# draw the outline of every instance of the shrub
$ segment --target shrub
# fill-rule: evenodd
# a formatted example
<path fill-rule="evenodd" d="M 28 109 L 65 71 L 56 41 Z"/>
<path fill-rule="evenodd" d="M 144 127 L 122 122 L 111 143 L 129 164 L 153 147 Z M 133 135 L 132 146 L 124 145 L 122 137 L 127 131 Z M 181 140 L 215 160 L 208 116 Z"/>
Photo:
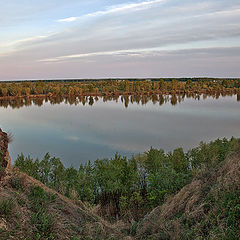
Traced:
<path fill-rule="evenodd" d="M 156 206 L 161 205 L 168 196 L 174 194 L 191 181 L 192 177 L 204 166 L 206 168 L 214 168 L 219 164 L 232 152 L 240 150 L 240 140 L 233 138 L 229 139 L 223 138 L 207 143 L 202 143 L 197 147 L 185 153 L 181 147 L 168 153 L 161 149 L 160 150 L 152 148 L 147 152 L 140 154 L 129 159 L 118 154 L 110 159 L 97 160 L 93 163 L 89 163 L 85 165 L 81 165 L 79 169 L 69 168 L 65 168 L 59 159 L 46 154 L 42 161 L 20 155 L 15 162 L 15 166 L 43 183 L 68 197 L 85 201 L 91 204 L 99 204 L 101 207 L 100 211 L 104 216 L 111 217 L 124 216 L 127 211 L 135 220 Z M 34 198 L 40 199 L 34 201 L 49 201 L 48 197 L 40 189 L 36 189 L 31 193 Z"/>
<path fill-rule="evenodd" d="M 11 183 L 11 187 L 19 191 L 20 189 L 22 192 L 23 188 L 23 185 L 21 179 L 20 180 L 19 176 L 15 175 L 12 179 L 11 177 L 10 185 Z"/>

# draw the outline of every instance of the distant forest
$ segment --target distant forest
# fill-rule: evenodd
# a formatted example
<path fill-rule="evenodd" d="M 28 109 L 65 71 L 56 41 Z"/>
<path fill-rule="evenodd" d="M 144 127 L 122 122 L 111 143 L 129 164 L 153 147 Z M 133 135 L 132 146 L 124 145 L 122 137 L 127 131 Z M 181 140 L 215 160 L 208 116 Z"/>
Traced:
<path fill-rule="evenodd" d="M 216 93 L 223 94 L 221 93 L 240 94 L 240 79 L 225 79 L 203 78 L 190 78 L 171 79 L 165 78 L 167 79 L 130 79 L 126 80 L 118 79 L 92 80 L 57 80 L 32 81 L 4 82 L 0 83 L 0 98 L 5 99 L 5 98 L 22 97 L 38 97 L 45 96 L 49 97 L 56 96 L 64 97 L 71 96 L 103 96 L 136 95 L 171 94 L 171 95 L 184 93 L 189 94 L 193 93 L 198 94 L 214 94 Z"/>

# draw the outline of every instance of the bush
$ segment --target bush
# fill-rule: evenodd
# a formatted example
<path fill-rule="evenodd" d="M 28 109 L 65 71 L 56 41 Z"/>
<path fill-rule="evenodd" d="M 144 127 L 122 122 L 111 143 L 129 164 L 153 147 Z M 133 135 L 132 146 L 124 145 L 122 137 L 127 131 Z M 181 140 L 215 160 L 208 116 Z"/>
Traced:
<path fill-rule="evenodd" d="M 33 205 L 45 206 L 45 205 L 54 201 L 55 201 L 56 197 L 55 195 L 46 192 L 39 186 L 34 186 L 30 191 L 29 196 L 28 194 L 29 201 L 30 199 L 33 203 Z"/>
<path fill-rule="evenodd" d="M 21 179 L 20 180 L 19 176 L 15 175 L 17 176 L 15 176 L 12 178 L 11 179 L 10 183 L 12 188 L 17 189 L 15 190 L 22 191 L 23 189 L 23 185 Z"/>
<path fill-rule="evenodd" d="M 196 172 L 204 166 L 206 168 L 214 168 L 225 159 L 227 155 L 240 149 L 240 140 L 233 138 L 229 139 L 223 138 L 207 143 L 203 143 L 185 153 L 181 147 L 166 154 L 161 148 L 160 150 L 152 148 L 147 152 L 140 154 L 129 159 L 118 154 L 110 159 L 97 160 L 93 163 L 89 163 L 85 165 L 81 165 L 79 169 L 69 168 L 65 168 L 59 159 L 46 154 L 42 161 L 34 160 L 30 157 L 18 156 L 15 165 L 21 170 L 59 192 L 64 194 L 68 197 L 85 201 L 91 204 L 100 204 L 103 215 L 109 214 L 110 218 L 115 217 L 124 216 L 126 212 L 134 219 L 138 219 L 148 211 L 157 206 L 162 204 L 167 196 L 174 194 L 191 181 Z M 41 201 L 47 196 L 40 189 L 36 189 L 31 193 Z M 15 185 L 19 184 L 16 181 Z"/>

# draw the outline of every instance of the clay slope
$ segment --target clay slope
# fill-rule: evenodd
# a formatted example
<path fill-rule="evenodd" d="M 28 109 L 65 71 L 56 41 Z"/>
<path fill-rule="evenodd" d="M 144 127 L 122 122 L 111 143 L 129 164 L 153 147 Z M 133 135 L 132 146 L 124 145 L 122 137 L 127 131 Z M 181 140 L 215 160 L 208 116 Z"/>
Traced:
<path fill-rule="evenodd" d="M 147 215 L 139 225 L 137 231 L 137 239 L 240 239 L 240 154 L 239 152 L 233 154 L 226 159 L 221 165 L 214 169 L 209 170 L 205 169 L 198 173 L 196 178 L 188 185 L 182 188 L 180 192 L 171 198 L 164 204 L 160 207 L 155 208 L 151 213 Z"/>

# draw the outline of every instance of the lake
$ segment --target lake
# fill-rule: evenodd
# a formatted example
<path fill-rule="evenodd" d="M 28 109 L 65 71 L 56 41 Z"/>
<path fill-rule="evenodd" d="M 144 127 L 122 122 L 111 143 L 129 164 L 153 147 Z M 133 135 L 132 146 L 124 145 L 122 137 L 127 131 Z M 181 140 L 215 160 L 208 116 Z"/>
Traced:
<path fill-rule="evenodd" d="M 151 147 L 160 148 L 169 151 L 180 146 L 187 150 L 198 145 L 200 141 L 207 141 L 225 137 L 240 137 L 240 103 L 237 99 L 237 95 L 231 96 L 208 97 L 202 96 L 186 98 L 165 96 L 160 98 L 156 96 L 148 97 L 119 97 L 114 99 L 98 98 L 71 99 L 49 100 L 40 99 L 30 100 L 21 100 L 1 101 L 0 112 L 0 127 L 5 131 L 13 133 L 13 141 L 10 145 L 10 152 L 13 162 L 20 153 L 41 158 L 48 152 L 53 156 L 59 157 L 66 167 L 72 166 L 79 167 L 80 163 L 108 157 L 113 157 L 116 152 L 128 156 L 146 151 Z"/>

